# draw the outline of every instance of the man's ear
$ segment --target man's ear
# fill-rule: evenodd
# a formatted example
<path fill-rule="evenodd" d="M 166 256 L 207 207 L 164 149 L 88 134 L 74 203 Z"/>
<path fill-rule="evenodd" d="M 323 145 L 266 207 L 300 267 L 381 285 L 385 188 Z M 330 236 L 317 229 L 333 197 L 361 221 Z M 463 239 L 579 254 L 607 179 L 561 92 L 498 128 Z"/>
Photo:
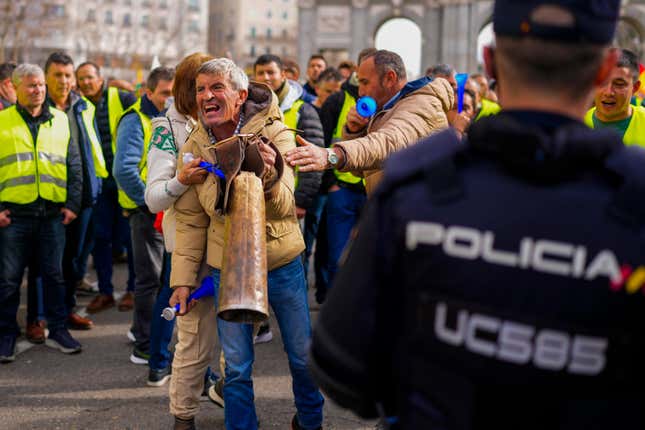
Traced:
<path fill-rule="evenodd" d="M 496 72 L 495 55 L 495 49 L 491 46 L 485 46 L 483 49 L 484 62 L 486 73 L 490 78 L 494 79 L 498 79 Z"/>
<path fill-rule="evenodd" d="M 238 106 L 239 106 L 243 105 L 246 101 L 248 97 L 248 90 L 245 90 L 243 89 L 238 91 L 239 97 Z"/>
<path fill-rule="evenodd" d="M 392 70 L 388 70 L 383 76 L 382 80 L 381 81 L 381 85 L 385 88 L 391 88 L 395 86 L 399 81 L 399 80 L 396 74 L 397 73 Z"/>
<path fill-rule="evenodd" d="M 642 85 L 642 84 L 640 80 L 638 80 L 633 86 L 633 95 L 636 95 L 640 89 Z"/>
<path fill-rule="evenodd" d="M 605 54 L 599 69 L 596 75 L 594 82 L 594 86 L 597 88 L 602 87 L 606 84 L 610 77 L 613 70 L 616 66 L 621 51 L 617 48 L 609 48 Z"/>
<path fill-rule="evenodd" d="M 145 89 L 145 93 L 148 98 L 150 99 L 153 93 L 153 91 L 146 87 Z"/>

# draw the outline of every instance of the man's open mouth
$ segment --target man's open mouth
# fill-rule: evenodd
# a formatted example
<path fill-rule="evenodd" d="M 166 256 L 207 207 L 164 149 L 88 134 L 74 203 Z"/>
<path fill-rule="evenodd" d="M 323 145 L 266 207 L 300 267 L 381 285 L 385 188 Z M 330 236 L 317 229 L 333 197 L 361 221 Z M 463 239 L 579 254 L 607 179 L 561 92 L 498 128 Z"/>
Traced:
<path fill-rule="evenodd" d="M 215 113 L 221 110 L 221 107 L 217 104 L 210 104 L 204 106 L 204 112 L 207 114 L 211 113 Z"/>

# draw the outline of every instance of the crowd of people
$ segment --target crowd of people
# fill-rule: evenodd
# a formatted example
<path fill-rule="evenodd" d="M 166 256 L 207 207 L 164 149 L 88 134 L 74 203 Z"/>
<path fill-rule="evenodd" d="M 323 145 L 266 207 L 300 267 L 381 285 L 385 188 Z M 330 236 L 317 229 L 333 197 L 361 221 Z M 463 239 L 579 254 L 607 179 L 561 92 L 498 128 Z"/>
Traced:
<path fill-rule="evenodd" d="M 528 44 L 505 20 L 518 20 L 497 1 L 495 20 L 499 46 L 486 48 L 487 73 L 470 74 L 460 89 L 455 69 L 446 64 L 434 65 L 420 79 L 408 80 L 405 64 L 397 53 L 370 48 L 332 68 L 321 54 L 310 57 L 303 85 L 297 63 L 268 53 L 256 59 L 251 77 L 229 59 L 194 52 L 175 66 L 152 69 L 140 96 L 110 84 L 93 61 L 78 64 L 65 52 L 53 52 L 44 64 L 0 64 L 0 363 L 15 361 L 21 283 L 28 268 L 26 338 L 70 354 L 83 350 L 70 331 L 93 329 L 92 315 L 114 307 L 132 312 L 130 361 L 148 366 L 148 386 L 170 386 L 170 412 L 175 418 L 175 429 L 192 429 L 202 395 L 224 408 L 226 429 L 257 429 L 252 374 L 254 343 L 270 341 L 274 328 L 265 323 L 237 323 L 216 317 L 228 230 L 242 227 L 228 224 L 230 177 L 218 177 L 216 169 L 226 162 L 225 144 L 239 136 L 258 136 L 257 155 L 246 168 L 259 178 L 264 208 L 268 301 L 278 323 L 292 378 L 296 410 L 291 429 L 322 429 L 324 401 L 319 386 L 342 404 L 366 416 L 382 416 L 385 427 L 428 428 L 427 422 L 446 423 L 457 413 L 451 397 L 436 410 L 432 404 L 444 389 L 481 402 L 457 376 L 442 378 L 441 369 L 464 373 L 455 362 L 481 369 L 486 365 L 421 339 L 423 332 L 446 324 L 446 309 L 460 309 L 459 324 L 471 302 L 488 304 L 481 311 L 490 313 L 502 305 L 465 287 L 488 277 L 492 266 L 455 265 L 427 247 L 441 245 L 448 256 L 485 262 L 583 278 L 609 277 L 616 291 L 642 259 L 620 269 L 605 260 L 585 270 L 586 248 L 534 240 L 522 241 L 520 256 L 494 249 L 493 232 L 505 215 L 491 193 L 498 192 L 543 230 L 531 234 L 550 238 L 544 219 L 535 218 L 534 200 L 487 176 L 483 154 L 499 155 L 507 173 L 540 195 L 543 183 L 555 187 L 580 178 L 570 174 L 592 158 L 612 152 L 600 142 L 597 150 L 580 149 L 579 141 L 620 137 L 625 145 L 645 146 L 645 110 L 637 98 L 640 87 L 639 58 L 630 51 L 607 47 L 609 35 L 579 48 L 558 44 L 563 31 L 548 33 L 551 14 L 561 29 L 570 9 L 546 11 Z M 307 294 L 314 287 L 316 300 L 325 306 L 313 337 L 312 363 L 307 367 L 312 331 Z M 117 303 L 112 279 L 114 263 L 127 262 L 128 281 Z M 622 193 L 622 217 L 642 226 L 642 206 Z M 191 302 L 188 296 L 206 277 L 213 280 L 216 295 Z M 366 118 L 357 111 L 356 101 L 365 95 L 375 100 L 376 113 Z M 436 339 L 458 347 L 465 337 L 444 326 Z M 423 374 L 422 355 L 435 349 L 447 354 Z M 79 314 L 75 297 L 80 292 L 95 294 L 83 314 Z M 472 331 L 472 353 L 488 355 L 485 342 Z M 180 305 L 176 323 L 159 317 L 168 305 Z M 600 343 L 582 345 L 580 371 Z M 98 279 L 96 291 L 86 281 L 90 254 Z M 393 400 L 403 390 L 413 390 L 412 407 Z M 506 342 L 520 349 L 522 332 L 512 333 Z M 539 55 L 525 53 L 544 42 L 552 43 Z M 428 350 L 398 354 L 410 345 L 415 342 Z M 219 370 L 210 369 L 219 337 Z M 635 168 L 627 162 L 616 167 L 626 176 Z M 628 183 L 636 193 L 644 183 L 637 178 Z M 602 19 L 593 10 L 584 16 L 595 23 Z M 589 128 L 612 130 L 613 134 L 590 134 Z M 393 342 L 377 346 L 376 332 Z M 498 331 L 495 325 L 481 323 L 479 330 Z M 409 293 L 393 292 L 405 280 Z M 505 282 L 509 274 L 496 268 L 496 276 Z M 642 276 L 625 288 L 641 288 Z M 407 371 L 422 375 L 417 385 Z M 423 290 L 431 278 L 438 288 Z M 400 324 L 390 324 L 387 308 Z M 461 303 L 449 285 L 462 292 Z M 488 189 L 473 179 L 483 177 Z M 512 146 L 522 140 L 531 147 Z M 513 361 L 512 351 L 501 360 Z M 461 153 L 472 144 L 474 153 Z M 475 211 L 482 224 L 472 222 Z"/>

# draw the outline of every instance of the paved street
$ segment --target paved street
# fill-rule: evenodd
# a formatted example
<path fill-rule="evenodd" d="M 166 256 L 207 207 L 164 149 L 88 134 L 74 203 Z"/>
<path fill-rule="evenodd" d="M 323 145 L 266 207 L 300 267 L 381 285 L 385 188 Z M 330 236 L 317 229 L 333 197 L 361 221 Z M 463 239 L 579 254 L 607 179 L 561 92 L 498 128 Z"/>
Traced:
<path fill-rule="evenodd" d="M 146 386 L 147 367 L 130 363 L 129 358 L 131 347 L 126 335 L 130 322 L 130 313 L 122 313 L 113 308 L 93 316 L 95 326 L 92 330 L 72 332 L 84 346 L 83 353 L 75 355 L 66 355 L 42 345 L 33 346 L 20 337 L 20 348 L 29 348 L 18 355 L 14 363 L 0 366 L 0 428 L 4 430 L 51 429 L 171 429 L 173 421 L 168 411 L 168 386 L 152 388 Z M 293 405 L 288 367 L 276 323 L 273 319 L 274 341 L 256 346 L 255 382 L 256 406 L 262 429 L 287 429 L 295 409 Z M 375 424 L 364 421 L 327 401 L 325 408 L 325 429 L 373 429 Z M 206 400 L 202 404 L 196 422 L 199 429 L 224 429 L 224 411 Z M 125 264 L 117 265 L 114 282 L 119 293 L 123 291 L 125 283 Z M 27 288 L 23 288 L 19 316 L 20 324 L 24 325 Z M 79 296 L 79 302 L 84 307 L 92 298 L 87 296 Z M 315 319 L 317 312 L 314 308 L 312 314 Z"/>

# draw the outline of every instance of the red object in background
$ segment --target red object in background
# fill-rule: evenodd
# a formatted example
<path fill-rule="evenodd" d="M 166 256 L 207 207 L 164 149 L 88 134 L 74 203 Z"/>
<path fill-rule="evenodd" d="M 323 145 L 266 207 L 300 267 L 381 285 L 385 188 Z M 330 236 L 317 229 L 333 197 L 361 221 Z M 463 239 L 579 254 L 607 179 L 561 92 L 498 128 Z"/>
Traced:
<path fill-rule="evenodd" d="M 643 64 L 639 64 L 639 72 L 641 75 L 644 71 L 645 73 L 645 66 Z"/>
<path fill-rule="evenodd" d="M 163 234 L 162 224 L 164 211 L 161 211 L 157 213 L 156 216 L 153 226 L 159 233 Z"/>

